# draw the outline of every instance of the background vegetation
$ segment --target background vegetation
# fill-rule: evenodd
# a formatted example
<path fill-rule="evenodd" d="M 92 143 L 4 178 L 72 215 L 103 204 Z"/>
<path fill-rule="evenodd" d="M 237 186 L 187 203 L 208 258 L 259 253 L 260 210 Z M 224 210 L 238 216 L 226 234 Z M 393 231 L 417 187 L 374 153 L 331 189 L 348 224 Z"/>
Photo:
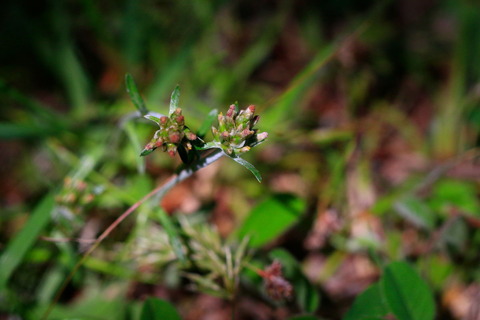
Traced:
<path fill-rule="evenodd" d="M 0 13 L 0 149 L 1 212 L 0 219 L 0 319 L 39 319 L 88 245 L 73 239 L 94 239 L 121 213 L 170 176 L 181 161 L 157 151 L 145 159 L 138 156 L 156 128 L 149 123 L 125 121 L 133 109 L 124 85 L 125 73 L 131 73 L 151 110 L 167 113 L 169 95 L 178 83 L 182 91 L 180 103 L 188 126 L 196 132 L 212 109 L 224 111 L 236 100 L 242 108 L 254 103 L 261 118 L 258 128 L 269 133 L 268 141 L 244 156 L 262 172 L 261 184 L 244 168 L 227 158 L 215 163 L 174 188 L 156 205 L 144 206 L 122 223 L 78 270 L 51 313 L 51 319 L 154 319 L 157 308 L 174 320 L 177 311 L 183 319 L 228 319 L 233 311 L 239 319 L 368 319 L 391 313 L 401 319 L 463 319 L 478 319 L 480 243 L 479 157 L 480 107 L 480 9 L 476 1 L 265 1 L 134 1 L 51 0 L 34 2 L 6 0 Z M 294 289 L 294 297 L 278 303 L 266 295 L 258 275 L 244 273 L 235 302 L 192 290 L 195 279 L 182 277 L 181 271 L 169 262 L 173 259 L 158 211 L 167 212 L 187 236 L 189 223 L 215 226 L 219 241 L 236 241 L 248 235 L 251 263 L 262 269 L 277 258 Z M 414 302 L 433 296 L 436 304 L 423 315 L 407 305 L 408 314 L 402 314 L 388 288 L 395 286 Z M 372 307 L 383 295 L 387 291 L 388 309 Z"/>

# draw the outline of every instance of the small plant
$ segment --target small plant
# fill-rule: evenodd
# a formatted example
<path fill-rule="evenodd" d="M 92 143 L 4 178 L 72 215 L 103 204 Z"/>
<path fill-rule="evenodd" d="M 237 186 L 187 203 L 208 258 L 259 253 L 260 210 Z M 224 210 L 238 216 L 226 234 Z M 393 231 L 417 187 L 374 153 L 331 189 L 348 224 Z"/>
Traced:
<path fill-rule="evenodd" d="M 204 142 L 204 132 L 196 134 L 186 125 L 186 120 L 179 105 L 180 90 L 178 85 L 172 93 L 168 116 L 148 110 L 131 76 L 127 74 L 126 79 L 127 90 L 138 111 L 133 118 L 143 117 L 156 123 L 159 128 L 141 152 L 139 156 L 147 156 L 157 149 L 167 152 L 171 157 L 179 155 L 183 164 L 167 182 L 154 189 L 122 214 L 97 238 L 86 252 L 65 281 L 56 298 L 44 315 L 45 320 L 63 290 L 74 274 L 87 258 L 110 233 L 137 208 L 149 199 L 161 197 L 176 184 L 192 175 L 196 171 L 214 162 L 223 156 L 227 156 L 251 171 L 260 183 L 261 175 L 255 167 L 240 156 L 266 140 L 269 135 L 265 132 L 259 133 L 256 127 L 260 117 L 255 114 L 255 106 L 251 105 L 241 111 L 236 104 L 231 104 L 225 115 L 212 111 L 202 128 L 211 127 L 213 141 Z M 164 264 L 176 262 L 186 278 L 190 279 L 198 290 L 233 301 L 236 297 L 243 269 L 248 268 L 264 279 L 265 291 L 274 300 L 289 299 L 292 295 L 293 289 L 289 282 L 282 275 L 282 264 L 275 260 L 272 265 L 263 271 L 249 263 L 248 236 L 244 236 L 238 243 L 226 243 L 215 229 L 207 224 L 196 224 L 183 217 L 172 219 L 164 211 L 157 207 L 152 207 L 163 228 L 163 232 L 154 232 L 155 238 L 137 243 L 136 255 L 140 258 L 145 250 L 154 251 L 156 263 Z M 161 245 L 161 249 L 154 245 L 156 241 Z M 216 117 L 218 125 L 212 126 Z M 70 199 L 63 196 L 60 200 Z"/>

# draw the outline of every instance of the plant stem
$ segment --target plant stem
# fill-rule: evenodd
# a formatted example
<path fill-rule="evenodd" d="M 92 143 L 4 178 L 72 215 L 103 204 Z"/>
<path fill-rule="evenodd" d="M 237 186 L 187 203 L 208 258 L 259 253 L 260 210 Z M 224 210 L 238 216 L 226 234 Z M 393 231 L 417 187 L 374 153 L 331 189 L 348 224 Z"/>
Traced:
<path fill-rule="evenodd" d="M 43 315 L 41 319 L 46 320 L 59 299 L 64 290 L 75 274 L 93 252 L 105 238 L 109 236 L 112 231 L 143 203 L 155 196 L 156 196 L 160 199 L 173 187 L 180 182 L 191 176 L 195 172 L 204 167 L 220 159 L 223 154 L 222 152 L 216 150 L 212 151 L 205 151 L 200 159 L 194 164 L 180 170 L 179 173 L 174 175 L 163 184 L 160 185 L 131 206 L 124 212 L 112 223 L 107 227 L 93 243 L 91 247 L 87 250 L 73 268 L 66 278 L 57 292 L 54 298 Z"/>

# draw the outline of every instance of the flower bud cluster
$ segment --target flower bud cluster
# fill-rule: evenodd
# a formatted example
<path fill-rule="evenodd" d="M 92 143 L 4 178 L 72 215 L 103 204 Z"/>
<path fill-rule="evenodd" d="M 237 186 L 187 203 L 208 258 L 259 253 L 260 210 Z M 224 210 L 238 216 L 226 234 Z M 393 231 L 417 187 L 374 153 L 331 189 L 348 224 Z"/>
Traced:
<path fill-rule="evenodd" d="M 169 153 L 172 157 L 176 155 L 178 146 L 181 144 L 188 150 L 193 149 L 190 141 L 194 141 L 197 137 L 194 133 L 189 130 L 185 125 L 184 117 L 181 108 L 177 108 L 169 117 L 163 116 L 159 118 L 149 117 L 148 119 L 155 121 L 159 125 L 160 129 L 156 131 L 154 136 L 151 141 L 147 144 L 142 152 L 142 155 L 147 155 L 157 148 L 162 148 L 162 150 Z"/>
<path fill-rule="evenodd" d="M 227 154 L 242 153 L 249 151 L 251 147 L 265 140 L 268 135 L 266 132 L 261 133 L 257 133 L 257 129 L 253 129 L 259 119 L 259 115 L 254 115 L 255 111 L 255 106 L 251 105 L 237 113 L 235 105 L 231 105 L 225 115 L 219 112 L 218 119 L 218 128 L 212 127 L 212 131 L 214 139 Z"/>

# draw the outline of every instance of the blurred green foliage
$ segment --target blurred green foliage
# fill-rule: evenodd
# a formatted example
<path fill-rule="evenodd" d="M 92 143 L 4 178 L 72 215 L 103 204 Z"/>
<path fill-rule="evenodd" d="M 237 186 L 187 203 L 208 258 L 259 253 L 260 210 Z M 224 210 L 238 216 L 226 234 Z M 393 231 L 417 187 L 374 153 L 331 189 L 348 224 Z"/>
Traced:
<path fill-rule="evenodd" d="M 231 1 L 46 0 L 34 2 L 5 0 L 0 13 L 0 145 L 0 191 L 0 318 L 39 319 L 89 243 L 74 239 L 92 240 L 119 215 L 173 173 L 180 161 L 158 153 L 147 160 L 138 156 L 156 128 L 146 121 L 131 121 L 134 110 L 124 86 L 124 75 L 131 72 L 145 101 L 156 111 L 167 110 L 169 94 L 179 83 L 182 89 L 181 105 L 189 129 L 208 138 L 213 110 L 224 110 L 237 100 L 241 107 L 256 104 L 262 131 L 269 132 L 269 141 L 245 157 L 263 174 L 262 184 L 258 184 L 247 171 L 229 160 L 197 174 L 161 201 L 163 210 L 145 206 L 122 224 L 77 272 L 48 319 L 157 319 L 157 313 L 171 312 L 170 319 L 197 319 L 211 312 L 227 318 L 233 308 L 239 319 L 261 318 L 270 319 L 380 319 L 389 313 L 400 319 L 433 319 L 432 292 L 438 320 L 464 318 L 474 309 L 480 247 L 479 157 L 480 107 L 480 7 L 475 1 Z M 285 276 L 294 285 L 295 297 L 290 301 L 274 302 L 262 292 L 260 277 L 246 274 L 240 283 L 236 307 L 184 290 L 193 282 L 182 278 L 167 249 L 169 237 L 182 237 L 180 223 L 164 224 L 165 216 L 185 214 L 215 226 L 225 242 L 251 237 L 252 264 L 261 269 L 276 258 L 283 263 Z M 65 178 L 85 182 L 94 199 L 88 205 L 70 210 L 53 198 L 83 194 L 65 184 Z M 207 300 L 210 304 L 205 312 L 197 307 Z M 457 307 L 467 300 L 467 311 Z M 142 108 L 140 96 L 133 102 Z M 75 208 L 82 202 L 74 199 Z"/>

